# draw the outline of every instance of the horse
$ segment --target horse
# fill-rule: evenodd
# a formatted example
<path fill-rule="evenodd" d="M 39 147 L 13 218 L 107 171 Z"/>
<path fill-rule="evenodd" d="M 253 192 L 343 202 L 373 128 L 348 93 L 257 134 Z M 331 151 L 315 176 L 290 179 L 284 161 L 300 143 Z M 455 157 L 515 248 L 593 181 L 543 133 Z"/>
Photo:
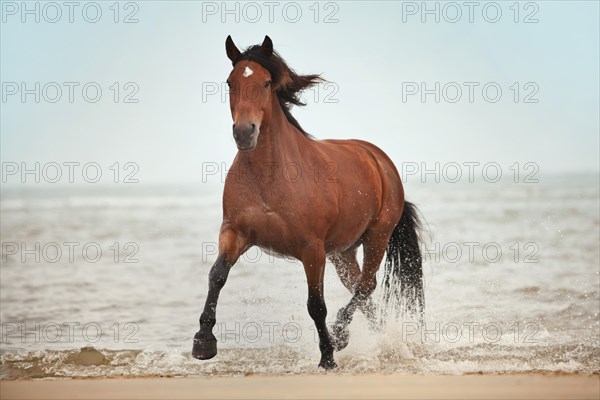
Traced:
<path fill-rule="evenodd" d="M 321 357 L 318 366 L 327 369 L 335 368 L 334 352 L 345 348 L 349 341 L 349 325 L 356 310 L 361 310 L 370 321 L 374 319 L 375 307 L 371 296 L 377 285 L 376 274 L 385 255 L 384 300 L 388 307 L 395 306 L 422 318 L 424 307 L 422 260 L 419 243 L 420 221 L 417 206 L 404 200 L 404 189 L 395 165 L 383 151 L 369 142 L 360 140 L 318 140 L 304 130 L 290 112 L 292 105 L 301 106 L 300 92 L 325 80 L 319 75 L 298 75 L 273 48 L 272 40 L 266 35 L 261 45 L 252 45 L 241 53 L 229 35 L 226 40 L 226 54 L 234 67 L 228 77 L 230 107 L 233 123 L 232 132 L 238 151 L 226 178 L 222 199 L 223 217 L 219 233 L 218 256 L 209 273 L 208 295 L 199 320 L 200 328 L 193 338 L 192 357 L 202 360 L 211 359 L 217 354 L 217 341 L 212 331 L 216 321 L 216 309 L 220 291 L 225 284 L 230 270 L 241 255 L 255 245 L 266 251 L 297 259 L 303 264 L 308 288 L 307 308 L 317 330 Z M 327 309 L 324 294 L 324 273 L 327 258 L 332 262 L 343 284 L 351 292 L 351 301 L 339 310 L 331 334 L 326 324 Z M 364 253 L 362 271 L 357 260 L 357 248 L 362 245 Z M 278 173 L 286 167 L 288 174 Z M 292 164 L 294 173 L 288 172 Z"/>

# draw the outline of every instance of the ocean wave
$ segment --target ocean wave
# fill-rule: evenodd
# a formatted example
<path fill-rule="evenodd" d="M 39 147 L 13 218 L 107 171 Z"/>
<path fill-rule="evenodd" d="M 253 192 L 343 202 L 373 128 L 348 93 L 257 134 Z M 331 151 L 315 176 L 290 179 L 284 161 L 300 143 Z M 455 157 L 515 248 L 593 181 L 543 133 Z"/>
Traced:
<path fill-rule="evenodd" d="M 158 351 L 151 348 L 143 350 L 102 350 L 91 347 L 62 351 L 42 351 L 17 353 L 9 352 L 0 356 L 0 376 L 4 379 L 61 377 L 99 377 L 200 376 L 209 375 L 230 376 L 250 374 L 270 374 L 313 373 L 319 371 L 315 363 L 319 356 L 314 352 L 303 352 L 288 345 L 278 345 L 267 348 L 235 348 L 223 349 L 215 359 L 204 361 L 194 360 L 189 352 L 171 351 Z M 572 343 L 556 345 L 510 346 L 486 343 L 464 346 L 443 350 L 409 343 L 399 347 L 383 346 L 376 350 L 354 354 L 346 352 L 339 353 L 336 358 L 339 367 L 336 371 L 340 373 L 397 372 L 412 374 L 429 373 L 446 374 L 537 372 L 557 372 L 595 374 L 600 373 L 600 362 L 597 357 L 599 343 Z"/>

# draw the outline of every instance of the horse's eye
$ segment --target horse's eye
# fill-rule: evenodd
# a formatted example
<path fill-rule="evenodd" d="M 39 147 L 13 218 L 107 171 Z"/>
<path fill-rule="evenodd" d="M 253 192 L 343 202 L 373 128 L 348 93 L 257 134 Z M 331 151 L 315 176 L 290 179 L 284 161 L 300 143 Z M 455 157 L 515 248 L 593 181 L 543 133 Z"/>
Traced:
<path fill-rule="evenodd" d="M 268 81 L 266 81 L 264 85 L 265 88 L 268 88 L 270 86 L 271 82 L 270 80 Z"/>

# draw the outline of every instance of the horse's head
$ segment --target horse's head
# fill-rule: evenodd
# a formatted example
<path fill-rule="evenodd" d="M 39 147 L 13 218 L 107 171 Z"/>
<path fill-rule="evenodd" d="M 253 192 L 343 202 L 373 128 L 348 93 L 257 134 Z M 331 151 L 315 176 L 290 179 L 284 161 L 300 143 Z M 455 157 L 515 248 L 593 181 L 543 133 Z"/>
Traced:
<path fill-rule="evenodd" d="M 250 151 L 256 147 L 261 127 L 265 121 L 270 119 L 272 108 L 271 103 L 274 92 L 271 73 L 257 61 L 261 59 L 268 60 L 273 54 L 273 45 L 271 40 L 267 35 L 261 46 L 256 46 L 251 58 L 245 58 L 236 46 L 229 35 L 226 41 L 226 49 L 228 58 L 232 61 L 234 67 L 227 80 L 230 90 L 230 105 L 233 121 L 233 135 L 239 150 Z"/>

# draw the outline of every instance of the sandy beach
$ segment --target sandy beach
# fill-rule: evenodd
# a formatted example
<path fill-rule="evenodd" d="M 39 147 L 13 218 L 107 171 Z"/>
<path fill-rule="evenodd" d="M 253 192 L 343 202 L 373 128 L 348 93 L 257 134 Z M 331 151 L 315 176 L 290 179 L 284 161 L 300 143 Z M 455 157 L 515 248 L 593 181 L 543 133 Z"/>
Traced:
<path fill-rule="evenodd" d="M 322 374 L 318 375 L 258 375 L 242 377 L 153 378 L 141 379 L 56 379 L 4 381 L 0 382 L 0 397 L 5 400 L 14 399 L 180 399 L 207 398 L 230 399 L 254 398 L 267 399 L 298 398 L 316 399 L 321 398 L 344 399 L 456 399 L 597 399 L 600 395 L 600 375 L 562 374 L 463 375 L 459 376 L 441 375 L 364 374 L 356 375 Z"/>

